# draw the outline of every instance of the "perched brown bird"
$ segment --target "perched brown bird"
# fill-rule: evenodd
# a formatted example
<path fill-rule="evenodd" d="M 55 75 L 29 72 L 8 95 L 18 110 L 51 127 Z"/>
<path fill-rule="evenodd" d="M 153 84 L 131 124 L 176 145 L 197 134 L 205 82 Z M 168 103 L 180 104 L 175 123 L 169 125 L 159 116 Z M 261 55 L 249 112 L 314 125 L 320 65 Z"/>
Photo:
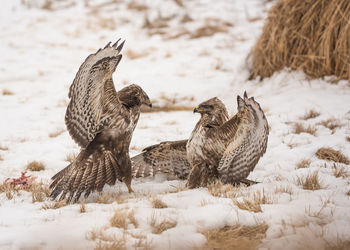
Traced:
<path fill-rule="evenodd" d="M 130 85 L 117 92 L 114 87 L 112 76 L 122 57 L 120 52 L 125 42 L 118 45 L 119 40 L 114 44 L 108 43 L 103 49 L 99 49 L 96 53 L 89 55 L 80 67 L 70 88 L 69 93 L 70 102 L 66 110 L 65 121 L 69 133 L 73 139 L 82 149 L 78 156 L 72 163 L 52 177 L 52 182 L 50 186 L 53 190 L 50 197 L 55 198 L 61 193 L 60 200 L 65 198 L 68 193 L 67 203 L 73 199 L 77 202 L 83 191 L 86 198 L 93 190 L 102 191 L 105 184 L 114 185 L 117 179 L 124 182 L 131 193 L 131 163 L 129 155 L 129 147 L 133 132 L 138 121 L 140 113 L 140 105 L 145 104 L 151 106 L 150 100 L 146 93 L 137 85 Z"/>
<path fill-rule="evenodd" d="M 245 179 L 254 168 L 260 158 L 266 150 L 268 134 L 268 125 L 264 114 L 259 105 L 253 97 L 248 98 L 245 92 L 244 100 L 238 96 L 238 113 L 229 120 L 227 111 L 223 103 L 217 98 L 213 98 L 197 106 L 193 111 L 201 114 L 201 118 L 195 127 L 189 140 L 173 141 L 164 142 L 145 148 L 142 153 L 132 158 L 133 172 L 133 176 L 137 177 L 152 176 L 158 173 L 165 173 L 180 179 L 188 179 L 187 185 L 191 188 L 208 185 L 208 183 L 219 179 L 224 183 L 229 183 L 233 184 L 240 183 L 251 184 L 255 182 Z"/>

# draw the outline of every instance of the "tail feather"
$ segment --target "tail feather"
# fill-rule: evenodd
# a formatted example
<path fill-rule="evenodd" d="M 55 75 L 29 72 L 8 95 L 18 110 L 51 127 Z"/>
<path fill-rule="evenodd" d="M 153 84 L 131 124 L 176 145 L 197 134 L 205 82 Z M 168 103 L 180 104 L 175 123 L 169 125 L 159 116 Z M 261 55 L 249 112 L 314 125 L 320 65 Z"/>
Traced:
<path fill-rule="evenodd" d="M 112 152 L 100 144 L 89 146 L 86 149 L 82 150 L 74 162 L 52 177 L 52 182 L 50 186 L 53 189 L 50 196 L 54 199 L 60 195 L 60 200 L 66 199 L 67 203 L 72 201 L 77 202 L 83 192 L 85 197 L 88 197 L 90 193 L 96 190 L 100 192 L 102 191 L 105 184 L 114 185 L 117 178 L 122 179 L 120 175 L 118 162 Z"/>
<path fill-rule="evenodd" d="M 100 158 L 99 168 L 99 172 L 97 177 L 96 186 L 98 192 L 101 192 L 105 183 L 106 179 L 106 170 L 104 156 L 101 160 Z"/>
<path fill-rule="evenodd" d="M 114 185 L 116 180 L 116 176 L 113 165 L 112 164 L 109 158 L 109 156 L 107 153 L 104 158 L 105 160 L 106 174 L 107 180 L 106 178 L 106 183 L 110 185 Z"/>

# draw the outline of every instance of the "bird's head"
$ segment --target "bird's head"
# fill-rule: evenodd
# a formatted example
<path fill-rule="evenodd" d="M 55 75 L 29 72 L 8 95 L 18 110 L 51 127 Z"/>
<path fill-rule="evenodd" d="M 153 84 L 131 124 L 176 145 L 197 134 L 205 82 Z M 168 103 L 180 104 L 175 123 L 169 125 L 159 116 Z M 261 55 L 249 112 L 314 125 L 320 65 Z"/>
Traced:
<path fill-rule="evenodd" d="M 194 108 L 193 112 L 196 113 L 200 113 L 201 115 L 205 114 L 210 115 L 214 115 L 220 113 L 227 113 L 225 106 L 221 101 L 221 100 L 216 97 L 215 97 L 203 102 Z"/>
<path fill-rule="evenodd" d="M 118 97 L 122 104 L 128 107 L 133 107 L 137 106 L 146 105 L 150 107 L 152 107 L 152 105 L 150 99 L 143 89 L 138 85 L 134 84 L 132 84 L 118 91 Z"/>

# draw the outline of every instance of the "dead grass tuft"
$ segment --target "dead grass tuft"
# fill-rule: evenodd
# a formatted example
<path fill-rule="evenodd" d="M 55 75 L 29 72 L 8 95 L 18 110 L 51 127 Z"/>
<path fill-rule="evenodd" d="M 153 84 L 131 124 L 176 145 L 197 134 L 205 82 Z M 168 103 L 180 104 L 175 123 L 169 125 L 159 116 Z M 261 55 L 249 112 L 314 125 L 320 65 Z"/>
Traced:
<path fill-rule="evenodd" d="M 43 202 L 46 198 L 50 197 L 51 190 L 50 190 L 48 185 L 47 184 L 39 183 L 33 183 L 28 190 L 28 191 L 32 193 L 32 203 L 39 202 Z"/>
<path fill-rule="evenodd" d="M 171 220 L 165 219 L 158 222 L 154 222 L 156 223 L 151 224 L 152 229 L 152 233 L 156 234 L 160 234 L 169 229 L 176 227 L 177 223 L 178 222 Z"/>
<path fill-rule="evenodd" d="M 262 204 L 271 204 L 273 203 L 273 199 L 271 195 L 267 195 L 264 190 L 263 188 L 262 191 L 259 190 L 253 194 L 253 196 L 249 198 L 237 199 L 233 199 L 233 203 L 239 208 L 245 210 L 247 210 L 253 212 L 262 212 L 261 205 Z"/>
<path fill-rule="evenodd" d="M 310 126 L 310 125 L 307 127 L 306 128 L 303 124 L 299 123 L 295 123 L 294 126 L 294 132 L 295 134 L 308 133 L 312 135 L 315 135 L 316 131 L 316 128 L 314 126 Z"/>
<path fill-rule="evenodd" d="M 300 161 L 297 165 L 297 169 L 304 168 L 308 168 L 310 166 L 311 162 L 309 159 L 304 159 Z"/>
<path fill-rule="evenodd" d="M 316 172 L 310 173 L 305 177 L 297 177 L 297 184 L 302 186 L 304 190 L 318 190 L 322 188 L 319 179 L 318 175 L 318 171 L 314 171 Z"/>
<path fill-rule="evenodd" d="M 122 250 L 126 250 L 126 238 L 124 234 L 121 238 L 117 238 L 113 235 L 106 234 L 102 229 L 99 230 L 95 229 L 87 233 L 86 237 L 88 240 L 97 241 L 96 247 L 93 249 L 98 250 L 117 250 L 115 249 Z"/>
<path fill-rule="evenodd" d="M 31 161 L 33 162 L 28 163 L 26 167 L 27 170 L 34 171 L 41 171 L 45 170 L 45 165 L 41 162 L 35 161 Z"/>
<path fill-rule="evenodd" d="M 274 193 L 286 193 L 290 195 L 294 194 L 293 193 L 293 188 L 290 186 L 284 186 L 280 185 L 282 186 L 276 186 L 274 191 L 276 192 Z"/>
<path fill-rule="evenodd" d="M 346 178 L 348 175 L 346 169 L 343 167 L 338 166 L 337 164 L 333 164 L 332 169 L 333 171 L 333 175 L 337 178 L 341 177 Z"/>
<path fill-rule="evenodd" d="M 240 200 L 233 200 L 234 204 L 240 209 L 250 211 L 255 213 L 259 212 L 263 212 L 262 211 L 260 204 L 261 203 L 255 203 L 255 201 L 252 201 L 248 199 L 244 198 L 243 199 L 239 201 Z"/>
<path fill-rule="evenodd" d="M 136 1 L 132 1 L 128 3 L 127 8 L 131 10 L 139 11 L 140 12 L 148 10 L 148 6 L 147 6 L 143 4 L 137 3 Z"/>
<path fill-rule="evenodd" d="M 345 52 L 350 51 L 350 40 L 349 36 L 350 28 L 350 2 L 341 0 L 308 1 L 280 0 L 270 9 L 268 18 L 264 26 L 262 34 L 255 45 L 250 54 L 251 63 L 250 80 L 259 76 L 262 78 L 271 76 L 274 72 L 279 71 L 286 67 L 296 70 L 302 69 L 305 73 L 314 78 L 319 78 L 328 75 L 334 75 L 339 76 L 337 80 L 342 79 L 350 80 L 349 54 Z"/>
<path fill-rule="evenodd" d="M 13 95 L 15 94 L 11 91 L 7 89 L 3 89 L 2 91 L 2 95 Z"/>
<path fill-rule="evenodd" d="M 204 26 L 200 27 L 190 34 L 190 38 L 193 39 L 195 39 L 203 37 L 207 37 L 212 36 L 217 33 L 227 33 L 228 31 L 228 26 L 223 23 L 220 23 L 216 24 L 205 24 Z"/>
<path fill-rule="evenodd" d="M 135 213 L 134 210 L 131 210 L 128 214 L 127 219 L 128 217 L 129 222 L 134 225 L 135 229 L 136 228 L 140 225 L 139 224 L 135 217 Z"/>
<path fill-rule="evenodd" d="M 342 125 L 339 120 L 332 118 L 329 119 L 324 121 L 318 124 L 324 125 L 322 126 L 326 127 L 332 131 L 332 133 L 335 133 L 335 130 L 338 128 L 342 127 Z"/>
<path fill-rule="evenodd" d="M 83 201 L 80 203 L 80 207 L 79 212 L 82 213 L 86 213 L 86 210 L 85 201 Z"/>
<path fill-rule="evenodd" d="M 162 208 L 166 208 L 168 207 L 163 201 L 158 198 L 154 198 L 153 200 L 152 198 L 152 204 L 153 208 L 162 209 Z"/>
<path fill-rule="evenodd" d="M 110 223 L 112 227 L 123 228 L 123 229 L 127 229 L 127 213 L 125 209 L 117 209 L 114 214 L 112 218 L 110 219 Z"/>
<path fill-rule="evenodd" d="M 8 149 L 8 147 L 4 146 L 0 146 L 0 150 L 5 151 L 9 150 Z"/>
<path fill-rule="evenodd" d="M 67 205 L 66 201 L 64 200 L 60 200 L 62 201 L 53 201 L 47 202 L 42 205 L 41 209 L 45 210 L 50 209 L 58 209 Z"/>
<path fill-rule="evenodd" d="M 350 142 L 350 136 L 347 136 L 346 139 L 347 142 Z"/>
<path fill-rule="evenodd" d="M 244 250 L 253 249 L 258 249 L 259 244 L 263 241 L 261 240 L 265 238 L 265 234 L 268 228 L 267 224 L 261 224 L 256 226 L 245 226 L 239 225 L 221 228 L 221 229 L 210 230 L 203 233 L 207 240 L 205 247 L 205 249 L 240 249 Z"/>
<path fill-rule="evenodd" d="M 310 110 L 301 118 L 304 120 L 312 119 L 317 117 L 321 114 L 320 113 L 314 110 Z"/>
<path fill-rule="evenodd" d="M 49 133 L 49 137 L 52 138 L 54 138 L 62 134 L 62 132 L 63 134 L 65 130 L 64 129 L 60 129 L 55 132 Z"/>
<path fill-rule="evenodd" d="M 148 56 L 149 55 L 151 51 L 150 49 L 141 51 L 142 52 L 137 52 L 130 49 L 129 48 L 126 52 L 126 56 L 132 60 Z"/>
<path fill-rule="evenodd" d="M 350 162 L 348 158 L 344 155 L 343 155 L 341 151 L 335 150 L 331 148 L 327 147 L 324 147 L 317 150 L 316 155 L 319 159 L 327 160 L 337 162 L 339 163 L 350 164 Z"/>
<path fill-rule="evenodd" d="M 237 186 L 233 186 L 229 184 L 224 184 L 220 181 L 216 181 L 216 182 L 209 184 L 207 188 L 208 188 L 208 190 L 211 194 L 212 195 L 216 197 L 229 198 L 233 199 L 237 197 L 242 194 L 241 187 Z"/>

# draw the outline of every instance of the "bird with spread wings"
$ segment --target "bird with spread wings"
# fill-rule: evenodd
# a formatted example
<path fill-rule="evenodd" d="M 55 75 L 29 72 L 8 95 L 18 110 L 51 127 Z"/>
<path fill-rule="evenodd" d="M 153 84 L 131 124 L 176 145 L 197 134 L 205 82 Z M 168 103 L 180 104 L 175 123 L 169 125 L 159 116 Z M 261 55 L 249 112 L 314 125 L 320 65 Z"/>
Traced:
<path fill-rule="evenodd" d="M 61 193 L 60 200 L 64 199 L 68 195 L 67 202 L 78 201 L 83 192 L 86 198 L 94 190 L 101 191 L 105 184 L 114 185 L 116 180 L 123 181 L 131 193 L 131 186 L 132 172 L 129 154 L 129 147 L 132 136 L 140 115 L 140 105 L 145 104 L 151 106 L 150 99 L 140 86 L 133 84 L 126 87 L 117 92 L 113 84 L 112 76 L 122 58 L 121 51 L 125 41 L 118 45 L 120 38 L 115 44 L 108 43 L 103 49 L 99 49 L 96 53 L 89 55 L 80 67 L 70 88 L 69 93 L 70 102 L 66 110 L 65 121 L 69 133 L 75 142 L 81 147 L 81 151 L 77 157 L 72 163 L 52 177 L 51 190 L 51 197 L 55 199 Z"/>
<path fill-rule="evenodd" d="M 165 173 L 180 179 L 187 179 L 187 186 L 193 188 L 201 186 L 205 186 L 213 181 L 220 180 L 224 183 L 234 184 L 239 183 L 251 184 L 255 182 L 245 179 L 254 168 L 266 150 L 269 131 L 267 121 L 263 111 L 253 97 L 248 98 L 247 94 L 244 92 L 244 98 L 237 96 L 238 112 L 233 117 L 229 119 L 227 111 L 223 103 L 217 98 L 213 98 L 206 101 L 197 106 L 194 110 L 195 113 L 200 113 L 201 117 L 191 134 L 189 140 L 173 141 L 168 141 L 145 148 L 142 153 L 136 156 L 131 159 L 133 167 L 133 176 L 138 177 L 152 176 L 158 173 Z"/>

